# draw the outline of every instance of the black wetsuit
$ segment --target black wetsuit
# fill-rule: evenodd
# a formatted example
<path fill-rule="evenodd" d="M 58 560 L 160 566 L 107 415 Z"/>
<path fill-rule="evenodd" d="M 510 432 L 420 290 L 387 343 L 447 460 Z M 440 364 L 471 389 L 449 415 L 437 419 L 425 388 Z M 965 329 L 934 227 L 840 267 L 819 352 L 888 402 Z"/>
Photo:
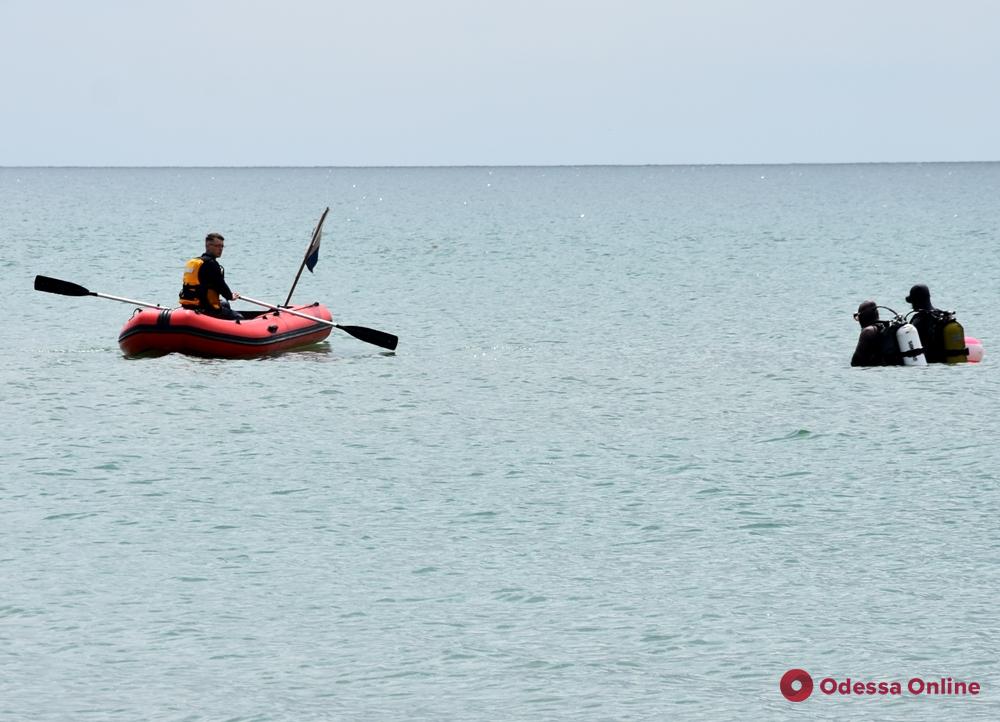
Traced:
<path fill-rule="evenodd" d="M 923 348 L 925 357 L 928 363 L 945 363 L 945 357 L 943 343 L 937 328 L 937 323 L 932 314 L 942 314 L 940 310 L 932 308 L 916 310 L 909 322 L 916 328 Z"/>
<path fill-rule="evenodd" d="M 898 365 L 903 364 L 892 328 L 885 322 L 881 321 L 863 328 L 860 334 L 856 348 L 851 361 L 851 366 L 860 367 Z"/>

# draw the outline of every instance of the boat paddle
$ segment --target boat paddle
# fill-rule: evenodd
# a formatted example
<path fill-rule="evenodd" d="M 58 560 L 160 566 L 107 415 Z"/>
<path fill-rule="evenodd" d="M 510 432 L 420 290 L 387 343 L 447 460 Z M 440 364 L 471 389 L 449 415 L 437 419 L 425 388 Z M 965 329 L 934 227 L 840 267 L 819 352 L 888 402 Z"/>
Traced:
<path fill-rule="evenodd" d="M 378 330 L 360 326 L 345 326 L 288 308 L 280 307 L 239 294 L 239 299 L 282 313 L 286 313 L 340 329 L 360 340 L 391 350 L 395 350 L 398 343 L 398 337 L 394 335 Z"/>
<path fill-rule="evenodd" d="M 149 308 L 165 308 L 157 304 L 149 303 L 127 298 L 95 292 L 77 284 L 62 280 L 40 275 L 36 275 L 34 282 L 34 290 L 69 296 L 93 296 Z"/>

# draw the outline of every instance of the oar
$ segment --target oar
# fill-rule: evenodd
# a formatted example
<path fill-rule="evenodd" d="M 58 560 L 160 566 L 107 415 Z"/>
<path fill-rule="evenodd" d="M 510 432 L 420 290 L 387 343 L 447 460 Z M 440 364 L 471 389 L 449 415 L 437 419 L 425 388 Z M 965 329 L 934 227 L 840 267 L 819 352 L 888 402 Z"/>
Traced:
<path fill-rule="evenodd" d="M 398 343 L 398 336 L 374 329 L 358 326 L 344 326 L 288 308 L 280 307 L 239 294 L 239 299 L 282 313 L 286 313 L 340 329 L 360 340 L 391 350 L 395 350 Z"/>
<path fill-rule="evenodd" d="M 40 275 L 36 275 L 34 282 L 34 290 L 69 296 L 93 296 L 149 308 L 164 308 L 160 305 L 91 291 L 77 284 L 62 280 Z"/>

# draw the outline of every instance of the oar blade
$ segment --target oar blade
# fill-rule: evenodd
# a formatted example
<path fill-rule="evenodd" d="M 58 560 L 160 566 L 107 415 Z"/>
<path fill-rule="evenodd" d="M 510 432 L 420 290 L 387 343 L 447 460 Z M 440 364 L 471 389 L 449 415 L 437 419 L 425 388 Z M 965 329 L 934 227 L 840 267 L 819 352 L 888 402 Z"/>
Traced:
<path fill-rule="evenodd" d="M 48 277 L 40 275 L 36 275 L 34 282 L 34 289 L 40 291 L 62 295 L 71 296 L 82 296 L 93 295 L 89 290 L 77 284 L 62 280 Z"/>
<path fill-rule="evenodd" d="M 337 328 L 342 330 L 360 340 L 391 350 L 395 350 L 398 344 L 398 337 L 392 334 L 370 328 L 358 326 L 346 326 L 337 324 Z"/>

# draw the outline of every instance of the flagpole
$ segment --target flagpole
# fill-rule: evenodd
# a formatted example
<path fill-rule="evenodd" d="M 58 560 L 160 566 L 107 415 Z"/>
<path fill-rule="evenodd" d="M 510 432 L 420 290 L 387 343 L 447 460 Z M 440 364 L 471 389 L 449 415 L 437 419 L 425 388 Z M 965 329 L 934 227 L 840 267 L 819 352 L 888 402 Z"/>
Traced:
<path fill-rule="evenodd" d="M 284 304 L 286 307 L 290 305 L 290 300 L 308 259 L 314 250 L 314 245 L 320 235 L 322 226 L 329 211 L 329 206 L 324 211 L 315 229 L 310 242 L 291 288 Z"/>

